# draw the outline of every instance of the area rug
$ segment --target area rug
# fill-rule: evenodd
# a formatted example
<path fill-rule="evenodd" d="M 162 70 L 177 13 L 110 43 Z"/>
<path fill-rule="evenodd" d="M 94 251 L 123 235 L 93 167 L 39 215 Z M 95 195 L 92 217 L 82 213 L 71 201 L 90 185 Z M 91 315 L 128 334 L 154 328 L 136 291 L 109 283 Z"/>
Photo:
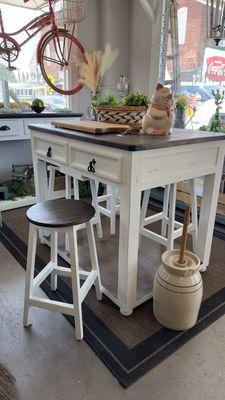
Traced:
<path fill-rule="evenodd" d="M 16 381 L 15 379 L 5 366 L 0 362 L 0 400 L 18 400 L 20 399 L 16 386 Z"/>
<path fill-rule="evenodd" d="M 84 339 L 116 377 L 122 386 L 126 388 L 153 368 L 225 313 L 225 250 L 224 241 L 214 236 L 210 266 L 203 275 L 204 289 L 204 299 L 202 304 L 198 321 L 195 327 L 188 331 L 178 332 L 167 329 L 159 325 L 153 316 L 151 300 L 135 309 L 131 317 L 125 317 L 120 314 L 118 309 L 105 295 L 101 303 L 96 300 L 94 290 L 91 290 L 83 305 Z M 0 232 L 0 240 L 21 265 L 24 269 L 26 265 L 28 226 L 25 216 L 26 209 L 18 209 L 5 212 L 3 216 L 3 226 Z M 118 241 L 118 235 L 112 237 L 109 233 L 109 227 L 108 220 L 103 218 L 104 239 L 97 239 L 97 247 L 103 284 L 116 296 Z M 138 295 L 147 292 L 151 287 L 155 271 L 160 262 L 161 254 L 163 250 L 161 246 L 151 242 L 151 249 L 147 238 L 142 238 L 139 259 Z M 51 299 L 71 302 L 71 296 L 70 281 L 65 278 L 60 278 L 57 292 L 51 292 L 49 279 L 42 284 L 42 289 Z M 88 266 L 89 258 L 84 231 L 80 231 L 78 235 L 80 262 L 83 269 Z M 48 246 L 39 244 L 36 262 L 36 273 L 40 271 L 48 261 L 49 251 Z M 74 324 L 73 317 L 65 316 L 73 326 Z M 64 261 L 60 260 L 60 265 L 66 265 Z M 31 312 L 35 314 L 35 308 Z M 36 329 L 34 323 L 32 329 Z"/>

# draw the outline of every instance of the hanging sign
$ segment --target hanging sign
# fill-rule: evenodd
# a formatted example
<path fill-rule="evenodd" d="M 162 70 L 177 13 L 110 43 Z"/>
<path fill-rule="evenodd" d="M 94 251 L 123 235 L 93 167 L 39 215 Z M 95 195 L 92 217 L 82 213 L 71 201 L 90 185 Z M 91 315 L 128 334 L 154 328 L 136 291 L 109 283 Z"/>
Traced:
<path fill-rule="evenodd" d="M 205 81 L 207 80 L 220 83 L 225 81 L 225 50 L 219 50 L 212 47 L 207 47 L 205 50 L 203 65 L 203 78 Z"/>

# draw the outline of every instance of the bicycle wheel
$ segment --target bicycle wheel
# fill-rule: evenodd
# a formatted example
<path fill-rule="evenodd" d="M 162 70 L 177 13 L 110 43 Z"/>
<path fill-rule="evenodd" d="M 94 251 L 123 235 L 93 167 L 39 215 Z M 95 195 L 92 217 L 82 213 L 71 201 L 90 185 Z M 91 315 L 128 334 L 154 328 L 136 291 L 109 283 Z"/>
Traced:
<path fill-rule="evenodd" d="M 82 89 L 83 85 L 79 81 L 80 78 L 78 62 L 85 59 L 85 52 L 83 47 L 79 41 L 66 31 L 59 31 L 56 33 L 54 32 L 47 37 L 40 46 L 39 57 L 40 68 L 44 79 L 49 86 L 56 92 L 66 95 L 71 95 L 76 93 Z M 71 73 L 66 74 L 64 73 L 70 71 Z"/>

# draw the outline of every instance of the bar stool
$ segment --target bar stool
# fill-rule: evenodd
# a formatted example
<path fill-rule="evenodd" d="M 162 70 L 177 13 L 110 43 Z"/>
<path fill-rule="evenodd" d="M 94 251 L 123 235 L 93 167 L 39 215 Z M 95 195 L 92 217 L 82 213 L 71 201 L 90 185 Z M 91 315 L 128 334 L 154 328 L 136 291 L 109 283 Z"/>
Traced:
<path fill-rule="evenodd" d="M 97 231 L 97 235 L 100 239 L 101 238 L 103 237 L 103 233 L 102 228 L 100 212 L 98 201 L 98 187 L 96 184 L 95 180 L 90 179 L 90 185 L 92 197 L 92 203 L 96 211 L 95 215 L 95 219 L 94 223 L 96 224 Z M 70 176 L 66 174 L 65 175 L 65 198 L 67 199 L 71 199 L 72 195 L 71 184 L 73 178 L 74 199 L 78 200 L 80 199 L 79 192 L 79 179 Z M 48 169 L 49 173 L 48 188 L 48 200 L 50 200 L 54 198 L 54 194 L 55 182 L 56 171 L 60 171 L 60 167 L 59 167 L 52 165 L 48 165 L 47 169 Z"/>
<path fill-rule="evenodd" d="M 99 209 L 100 213 L 104 215 L 110 219 L 110 232 L 113 236 L 114 235 L 116 231 L 116 215 L 119 214 L 120 210 L 120 204 L 118 196 L 118 189 L 112 186 L 108 185 L 106 185 L 106 194 L 97 197 L 99 206 Z M 105 206 L 102 205 L 103 202 L 107 202 Z"/>
<path fill-rule="evenodd" d="M 169 250 L 174 248 L 174 243 L 175 239 L 181 237 L 182 233 L 183 224 L 175 220 L 176 204 L 176 198 L 177 184 L 175 183 L 170 185 L 166 185 L 164 189 L 163 207 L 162 211 L 151 216 L 147 217 L 146 216 L 150 194 L 152 190 L 145 190 L 141 209 L 140 224 L 140 234 L 157 242 L 165 246 Z M 190 186 L 191 202 L 191 221 L 188 227 L 188 232 L 192 234 L 193 251 L 196 251 L 197 241 L 198 222 L 197 205 L 197 198 L 196 183 L 194 178 L 189 181 Z M 158 221 L 162 221 L 161 230 L 161 234 L 158 234 L 144 227 Z"/>
<path fill-rule="evenodd" d="M 57 200 L 51 200 L 36 204 L 27 211 L 27 218 L 30 223 L 27 262 L 27 266 L 25 287 L 24 312 L 23 323 L 25 327 L 29 326 L 28 316 L 30 307 L 36 307 L 74 316 L 75 322 L 75 334 L 77 340 L 82 340 L 83 336 L 82 310 L 81 305 L 93 284 L 95 287 L 97 300 L 102 300 L 101 283 L 96 249 L 93 228 L 90 222 L 95 213 L 94 207 L 79 200 L 67 199 L 59 199 Z M 57 290 L 57 276 L 60 275 L 70 277 L 72 281 L 72 292 L 73 304 L 42 298 L 33 293 L 50 274 L 51 276 L 51 290 Z M 38 230 L 41 227 L 50 231 L 51 237 L 51 250 L 50 261 L 36 277 L 34 277 L 35 261 Z M 91 271 L 89 272 L 79 269 L 78 260 L 77 231 L 75 226 L 86 223 L 87 236 L 91 261 Z M 71 268 L 67 268 L 58 266 L 57 259 L 57 233 L 61 232 L 68 233 L 69 241 Z M 81 287 L 80 285 L 80 279 L 86 279 Z"/>

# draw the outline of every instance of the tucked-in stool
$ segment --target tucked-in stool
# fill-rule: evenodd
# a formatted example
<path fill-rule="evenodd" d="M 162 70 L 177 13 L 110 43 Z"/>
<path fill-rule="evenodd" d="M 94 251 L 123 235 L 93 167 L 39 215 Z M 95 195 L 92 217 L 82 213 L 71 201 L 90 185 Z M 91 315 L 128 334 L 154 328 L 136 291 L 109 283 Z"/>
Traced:
<path fill-rule="evenodd" d="M 99 206 L 99 209 L 100 213 L 104 215 L 110 219 L 110 232 L 113 236 L 116 232 L 116 215 L 119 214 L 120 210 L 120 200 L 118 197 L 118 189 L 115 187 L 111 187 L 113 186 L 106 185 L 106 194 L 97 197 Z M 105 206 L 102 205 L 103 202 L 107 202 Z"/>
<path fill-rule="evenodd" d="M 24 307 L 24 327 L 29 325 L 28 319 L 29 307 L 33 306 L 74 316 L 76 338 L 80 341 L 83 337 L 83 333 L 82 312 L 81 305 L 92 285 L 95 285 L 97 299 L 101 300 L 102 296 L 100 276 L 96 249 L 93 228 L 90 222 L 95 213 L 94 207 L 79 200 L 67 199 L 60 199 L 58 200 L 51 200 L 36 204 L 27 211 L 27 218 L 30 223 L 27 262 Z M 73 304 L 56 301 L 35 296 L 34 291 L 51 273 L 51 290 L 57 290 L 57 275 L 61 275 L 71 277 L 72 283 L 72 292 Z M 51 252 L 50 261 L 35 278 L 34 275 L 35 261 L 38 231 L 40 227 L 47 229 L 51 235 Z M 91 264 L 91 271 L 79 270 L 78 259 L 77 232 L 75 225 L 86 224 L 88 244 L 90 252 Z M 59 267 L 57 261 L 57 232 L 68 233 L 70 253 L 70 260 L 71 268 Z M 81 287 L 80 285 L 80 279 L 86 279 Z"/>
<path fill-rule="evenodd" d="M 163 207 L 162 211 L 153 215 L 146 217 L 146 214 L 151 190 L 145 190 L 141 209 L 140 224 L 140 234 L 161 244 L 165 246 L 168 250 L 172 250 L 174 247 L 174 241 L 182 235 L 183 224 L 175 220 L 176 204 L 176 198 L 177 184 L 175 183 L 170 185 L 166 185 L 164 189 Z M 197 199 L 196 182 L 194 178 L 189 181 L 190 188 L 191 208 L 191 222 L 188 227 L 188 232 L 192 234 L 193 251 L 196 252 L 197 242 L 198 223 L 197 204 Z M 162 221 L 161 230 L 161 234 L 154 232 L 146 227 L 146 226 L 158 221 Z"/>

